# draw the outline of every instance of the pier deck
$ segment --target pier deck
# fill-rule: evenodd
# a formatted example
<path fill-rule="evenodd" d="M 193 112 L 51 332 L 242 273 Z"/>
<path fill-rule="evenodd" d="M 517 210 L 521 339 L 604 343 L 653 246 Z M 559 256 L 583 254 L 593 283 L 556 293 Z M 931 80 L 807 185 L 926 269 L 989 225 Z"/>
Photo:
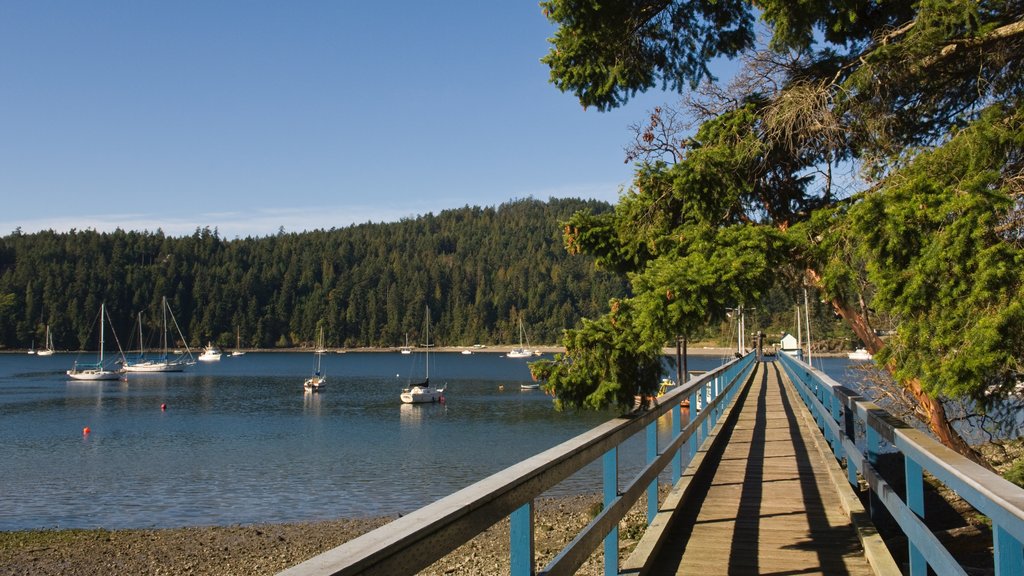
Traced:
<path fill-rule="evenodd" d="M 774 363 L 760 363 L 748 389 L 737 398 L 735 425 L 722 427 L 724 448 L 707 452 L 705 467 L 712 469 L 711 477 L 696 483 L 690 499 L 675 513 L 650 574 L 695 574 L 706 576 L 721 574 L 872 574 L 857 533 L 846 513 L 823 459 L 804 420 L 803 409 L 780 368 Z"/>

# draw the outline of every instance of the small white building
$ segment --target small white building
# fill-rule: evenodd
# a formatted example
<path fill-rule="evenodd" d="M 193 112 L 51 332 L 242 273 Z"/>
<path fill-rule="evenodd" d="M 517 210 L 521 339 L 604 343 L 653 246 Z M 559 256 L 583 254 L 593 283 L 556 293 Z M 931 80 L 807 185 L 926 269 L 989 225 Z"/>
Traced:
<path fill-rule="evenodd" d="M 782 352 L 798 358 L 802 358 L 802 352 L 797 338 L 790 334 L 785 333 L 781 339 L 780 344 L 780 348 Z"/>

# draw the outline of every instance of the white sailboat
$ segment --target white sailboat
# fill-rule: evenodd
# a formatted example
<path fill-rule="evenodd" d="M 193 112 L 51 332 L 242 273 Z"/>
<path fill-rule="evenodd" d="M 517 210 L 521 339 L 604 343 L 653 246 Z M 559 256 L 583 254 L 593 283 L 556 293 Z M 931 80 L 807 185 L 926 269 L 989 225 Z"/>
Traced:
<path fill-rule="evenodd" d="M 240 328 L 236 328 L 236 346 L 235 350 L 231 354 L 232 357 L 243 356 L 246 352 L 241 349 L 240 342 Z"/>
<path fill-rule="evenodd" d="M 519 347 L 512 349 L 507 355 L 508 358 L 525 358 L 533 356 L 532 351 L 526 346 L 524 346 L 524 330 L 522 320 L 520 316 L 519 323 Z"/>
<path fill-rule="evenodd" d="M 50 356 L 54 354 L 54 350 L 52 336 L 49 324 L 47 324 L 46 329 L 46 341 L 45 348 L 36 352 L 36 356 Z"/>
<path fill-rule="evenodd" d="M 416 384 L 412 384 L 401 391 L 400 398 L 403 403 L 432 403 L 444 400 L 444 388 L 436 388 L 430 384 L 429 367 L 429 351 L 430 347 L 429 332 L 429 309 L 427 309 L 426 318 L 426 343 L 424 353 L 425 365 L 426 365 L 424 381 Z"/>
<path fill-rule="evenodd" d="M 315 370 L 310 378 L 306 379 L 304 383 L 305 391 L 318 392 L 326 386 L 326 377 L 321 371 L 321 359 L 324 352 L 324 344 L 323 329 L 321 326 L 318 336 L 315 353 Z"/>
<path fill-rule="evenodd" d="M 404 346 L 400 348 L 400 352 L 407 355 L 412 353 L 412 347 L 409 346 L 408 339 L 408 333 L 406 333 L 406 339 L 405 346 Z"/>
<path fill-rule="evenodd" d="M 98 361 L 94 363 L 83 363 L 75 362 L 72 369 L 67 371 L 67 375 L 73 379 L 78 380 L 92 381 L 109 380 L 115 380 L 119 378 L 121 373 L 119 370 L 112 370 L 107 368 L 104 364 L 104 346 L 105 344 L 104 333 L 105 304 L 101 304 L 99 331 L 100 332 Z"/>
<path fill-rule="evenodd" d="M 173 359 L 169 357 L 167 314 L 170 313 L 172 321 L 182 341 L 186 340 L 182 334 L 170 309 L 165 296 L 162 301 L 162 331 L 161 342 L 162 352 L 160 356 L 155 358 L 146 358 L 143 348 L 141 314 L 139 318 L 139 337 L 140 345 L 138 357 L 126 361 L 124 366 L 125 372 L 140 373 L 180 372 L 195 363 L 191 352 L 186 345 L 186 353 Z"/>

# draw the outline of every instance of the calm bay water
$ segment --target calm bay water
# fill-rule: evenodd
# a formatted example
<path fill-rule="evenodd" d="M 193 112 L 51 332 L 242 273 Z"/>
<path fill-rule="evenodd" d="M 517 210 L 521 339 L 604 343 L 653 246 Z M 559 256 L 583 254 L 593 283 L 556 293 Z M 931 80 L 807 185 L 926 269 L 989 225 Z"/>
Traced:
<path fill-rule="evenodd" d="M 131 374 L 126 381 L 88 383 L 69 381 L 64 373 L 76 358 L 70 354 L 38 357 L 21 354 L 0 354 L 0 530 L 60 527 L 162 527 L 293 521 L 406 513 L 572 437 L 613 416 L 608 413 L 555 412 L 550 398 L 538 391 L 520 391 L 519 384 L 530 380 L 526 362 L 491 354 L 431 354 L 431 381 L 448 386 L 446 404 L 402 405 L 397 397 L 403 384 L 423 373 L 422 356 L 391 353 L 350 353 L 323 357 L 330 386 L 321 394 L 304 394 L 301 383 L 312 370 L 313 354 L 285 353 L 252 353 L 207 364 L 201 363 L 182 374 Z M 599 490 L 600 474 L 594 467 L 564 482 L 555 493 Z M 638 466 L 643 452 L 638 437 L 636 450 L 622 450 L 623 469 Z M 690 357 L 692 370 L 707 370 L 723 363 L 720 358 Z M 834 361 L 841 373 L 846 361 Z"/>

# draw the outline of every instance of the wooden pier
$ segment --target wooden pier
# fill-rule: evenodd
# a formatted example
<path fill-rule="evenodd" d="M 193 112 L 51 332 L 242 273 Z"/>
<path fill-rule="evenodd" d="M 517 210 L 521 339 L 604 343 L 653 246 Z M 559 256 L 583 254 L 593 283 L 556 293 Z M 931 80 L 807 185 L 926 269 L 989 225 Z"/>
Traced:
<path fill-rule="evenodd" d="M 808 416 L 781 369 L 774 363 L 760 363 L 747 389 L 739 395 L 729 419 L 718 429 L 719 441 L 706 452 L 697 456 L 705 461 L 698 472 L 685 485 L 686 496 L 670 497 L 662 508 L 666 520 L 651 527 L 656 531 L 660 525 L 665 532 L 651 558 L 632 557 L 627 563 L 638 567 L 634 572 L 662 575 L 683 574 L 710 576 L 721 574 L 875 574 L 868 562 L 862 540 L 846 509 L 860 505 L 842 498 L 842 471 L 836 484 L 835 463 L 819 451 L 820 436 L 804 421 Z M 891 560 L 878 567 L 880 572 L 895 572 Z M 881 544 L 869 538 L 868 548 Z"/>
<path fill-rule="evenodd" d="M 417 573 L 505 517 L 510 523 L 510 573 L 515 576 L 575 574 L 595 551 L 603 549 L 605 575 L 830 574 L 846 575 L 959 574 L 968 573 L 923 520 L 929 516 L 922 499 L 925 472 L 957 494 L 993 522 L 992 558 L 996 576 L 1024 574 L 1024 491 L 888 415 L 878 406 L 796 359 L 784 355 L 773 362 L 758 362 L 751 353 L 676 387 L 646 411 L 608 421 L 576 437 L 281 573 L 290 576 L 343 576 Z M 603 508 L 582 531 L 543 567 L 537 563 L 534 534 L 534 499 L 593 462 L 601 462 L 605 499 Z M 870 522 L 856 489 L 895 519 L 906 540 L 906 562 L 899 567 Z M 648 527 L 628 558 L 620 558 L 619 523 L 645 493 L 648 497 Z M 639 433 L 646 438 L 647 465 L 625 480 L 618 474 L 617 452 Z M 873 467 L 877 453 L 900 453 L 904 459 L 901 493 Z M 652 499 L 661 473 L 671 473 L 673 487 L 664 499 Z M 671 414 L 671 438 L 658 440 L 658 420 Z M 683 418 L 680 403 L 687 400 L 694 412 Z M 683 450 L 694 455 L 683 462 Z"/>

